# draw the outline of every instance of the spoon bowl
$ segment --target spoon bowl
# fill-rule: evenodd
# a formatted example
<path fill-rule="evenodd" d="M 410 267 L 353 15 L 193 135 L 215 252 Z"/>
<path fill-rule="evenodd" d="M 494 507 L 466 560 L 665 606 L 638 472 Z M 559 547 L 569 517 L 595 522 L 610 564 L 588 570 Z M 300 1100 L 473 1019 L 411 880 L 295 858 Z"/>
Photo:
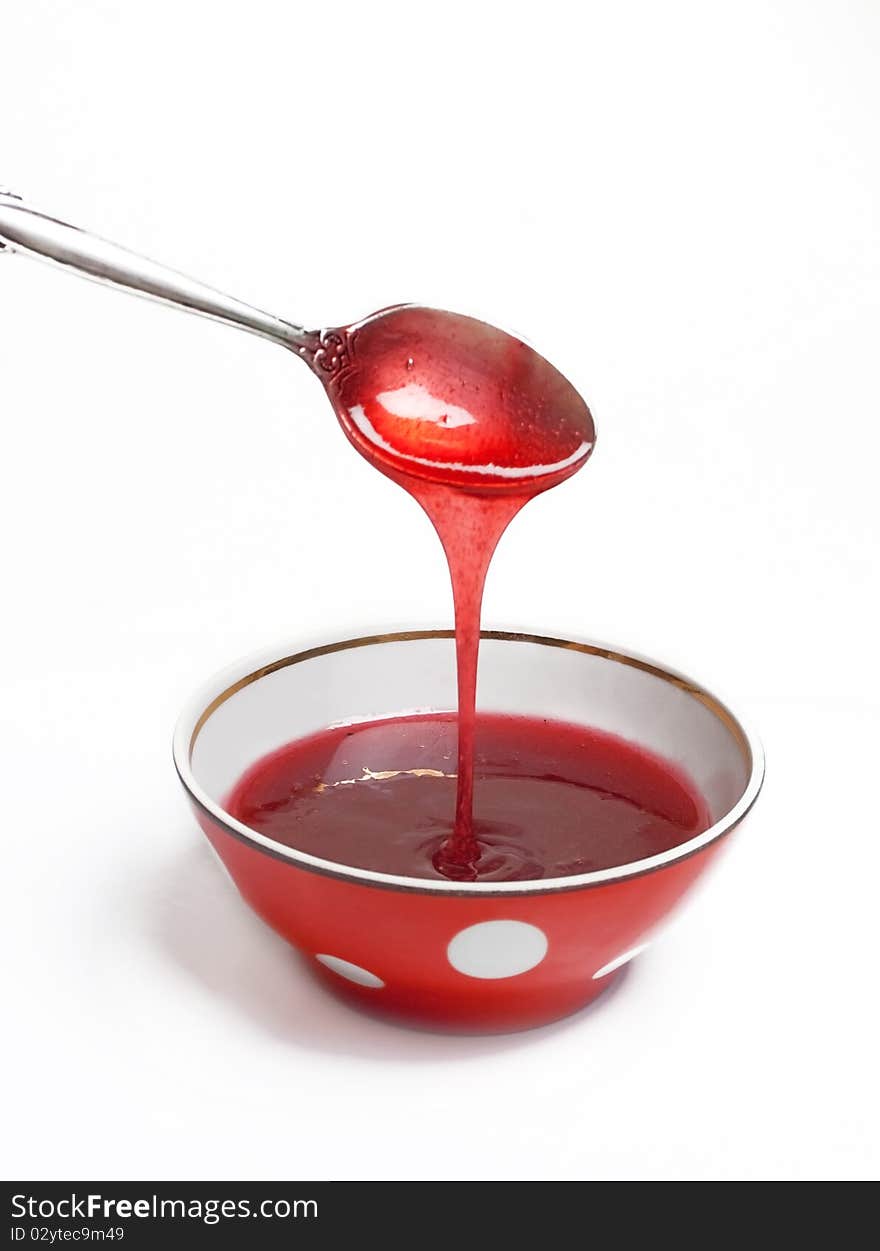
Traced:
<path fill-rule="evenodd" d="M 596 434 L 589 408 L 565 377 L 524 342 L 479 320 L 413 304 L 383 310 L 333 336 L 330 355 L 317 360 L 317 367 L 343 429 L 357 450 L 385 471 L 465 489 L 518 490 L 527 480 L 531 486 L 550 487 L 578 470 L 591 453 Z"/>

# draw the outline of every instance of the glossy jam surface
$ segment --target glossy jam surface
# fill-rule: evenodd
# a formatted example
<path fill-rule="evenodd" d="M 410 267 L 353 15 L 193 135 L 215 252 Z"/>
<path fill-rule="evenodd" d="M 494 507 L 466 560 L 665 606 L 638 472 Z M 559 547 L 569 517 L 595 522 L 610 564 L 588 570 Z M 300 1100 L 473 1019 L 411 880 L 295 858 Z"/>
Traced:
<path fill-rule="evenodd" d="M 292 743 L 258 761 L 241 777 L 225 805 L 232 816 L 276 841 L 327 860 L 380 872 L 419 878 L 500 881 L 563 877 L 626 864 L 675 848 L 711 824 L 706 805 L 693 783 L 678 768 L 633 744 L 599 731 L 562 722 L 480 713 L 475 724 L 473 810 L 474 858 L 456 871 L 443 858 L 455 824 L 457 737 L 454 713 L 399 718 L 332 729 Z"/>
<path fill-rule="evenodd" d="M 346 362 L 327 387 L 343 426 L 361 451 L 386 470 L 459 487 L 511 488 L 541 478 L 548 484 L 575 471 L 591 452 L 595 433 L 589 409 L 569 381 L 544 358 L 515 337 L 470 317 L 416 306 L 403 306 L 379 312 L 347 333 Z"/>

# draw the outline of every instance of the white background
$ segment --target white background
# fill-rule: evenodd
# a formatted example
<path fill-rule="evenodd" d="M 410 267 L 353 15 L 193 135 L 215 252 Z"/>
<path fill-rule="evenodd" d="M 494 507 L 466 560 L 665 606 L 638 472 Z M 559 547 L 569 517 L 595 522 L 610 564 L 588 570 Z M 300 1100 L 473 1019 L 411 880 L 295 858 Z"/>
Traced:
<path fill-rule="evenodd" d="M 336 3 L 30 3 L 4 11 L 0 48 L 0 179 L 39 205 L 291 318 L 334 325 L 403 299 L 478 312 L 531 338 L 582 387 L 598 421 L 599 449 L 585 472 L 531 506 L 511 527 L 489 575 L 485 621 L 607 639 L 659 657 L 713 684 L 754 721 L 769 751 L 766 791 L 717 874 L 618 988 L 586 1014 L 549 1028 L 499 1039 L 441 1038 L 368 1021 L 326 995 L 234 895 L 187 813 L 170 764 L 170 727 L 192 686 L 235 657 L 288 635 L 350 636 L 366 624 L 449 622 L 450 602 L 440 549 L 416 505 L 351 452 L 308 370 L 266 343 L 89 285 L 18 257 L 0 257 L 0 323 L 3 828 L 5 1176 L 312 1178 L 868 1177 L 878 1173 L 878 530 L 880 9 L 870 0 L 776 3 Z"/>

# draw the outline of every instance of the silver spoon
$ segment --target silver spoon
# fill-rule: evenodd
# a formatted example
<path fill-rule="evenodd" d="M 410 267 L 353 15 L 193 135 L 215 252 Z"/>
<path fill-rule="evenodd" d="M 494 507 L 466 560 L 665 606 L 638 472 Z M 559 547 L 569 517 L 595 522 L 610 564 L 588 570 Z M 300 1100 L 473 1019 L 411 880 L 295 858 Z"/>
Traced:
<path fill-rule="evenodd" d="M 346 434 L 361 454 L 389 474 L 485 491 L 536 491 L 554 485 L 580 468 L 592 450 L 596 432 L 589 409 L 570 383 L 540 355 L 517 338 L 472 318 L 414 305 L 397 305 L 349 326 L 311 330 L 273 316 L 119 246 L 30 207 L 11 192 L 0 190 L 0 252 L 16 252 L 50 262 L 93 280 L 239 328 L 280 344 L 304 360 L 321 380 Z"/>

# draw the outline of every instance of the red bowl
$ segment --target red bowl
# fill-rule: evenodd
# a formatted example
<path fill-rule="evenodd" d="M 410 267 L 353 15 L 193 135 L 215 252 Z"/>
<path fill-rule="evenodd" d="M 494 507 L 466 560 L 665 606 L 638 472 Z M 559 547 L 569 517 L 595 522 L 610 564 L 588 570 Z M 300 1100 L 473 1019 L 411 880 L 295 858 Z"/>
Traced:
<path fill-rule="evenodd" d="M 615 733 L 673 761 L 689 773 L 708 803 L 713 823 L 705 832 L 659 856 L 575 877 L 503 883 L 459 883 L 394 876 L 338 864 L 291 849 L 241 824 L 224 809 L 224 799 L 245 769 L 270 750 L 327 726 L 455 707 L 454 639 L 450 630 L 420 630 L 358 638 L 297 651 L 277 650 L 228 670 L 199 692 L 181 716 L 174 739 L 175 764 L 200 824 L 246 901 L 268 924 L 301 951 L 328 986 L 369 1010 L 430 1027 L 483 1032 L 518 1030 L 550 1022 L 586 1005 L 603 991 L 717 854 L 726 836 L 749 811 L 763 784 L 763 754 L 756 739 L 721 701 L 696 683 L 653 662 L 595 644 L 497 631 L 482 632 L 478 705 L 493 712 L 549 716 Z"/>

